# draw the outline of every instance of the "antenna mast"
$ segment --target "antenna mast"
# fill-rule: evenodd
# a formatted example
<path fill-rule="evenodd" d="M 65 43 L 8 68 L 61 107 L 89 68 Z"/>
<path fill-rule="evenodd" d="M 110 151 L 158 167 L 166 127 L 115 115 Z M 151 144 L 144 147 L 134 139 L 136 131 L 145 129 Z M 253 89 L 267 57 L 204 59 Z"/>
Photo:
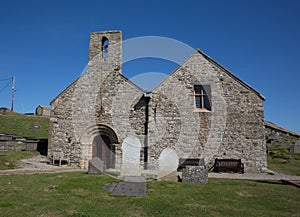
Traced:
<path fill-rule="evenodd" d="M 15 86 L 15 76 L 13 76 L 12 79 L 12 102 L 11 111 L 14 111 L 14 100 Z"/>

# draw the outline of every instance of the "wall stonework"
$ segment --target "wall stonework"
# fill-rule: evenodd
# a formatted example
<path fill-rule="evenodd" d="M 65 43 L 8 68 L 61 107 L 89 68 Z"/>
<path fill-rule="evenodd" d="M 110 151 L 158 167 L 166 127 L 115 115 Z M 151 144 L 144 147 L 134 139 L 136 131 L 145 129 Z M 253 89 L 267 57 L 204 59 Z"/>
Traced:
<path fill-rule="evenodd" d="M 263 98 L 257 92 L 198 50 L 193 54 L 161 83 L 152 90 L 150 99 L 144 96 L 144 91 L 131 82 L 121 74 L 122 64 L 122 44 L 120 31 L 107 31 L 109 32 L 91 33 L 90 38 L 88 70 L 53 100 L 51 104 L 51 112 L 48 153 L 55 151 L 60 151 L 75 164 L 87 169 L 87 163 L 92 157 L 93 148 L 92 147 L 93 139 L 97 133 L 103 134 L 107 131 L 115 132 L 117 138 L 112 143 L 116 157 L 115 162 L 115 168 L 119 169 L 121 165 L 121 144 L 126 137 L 133 135 L 139 139 L 143 147 L 147 143 L 148 151 L 148 169 L 157 169 L 160 153 L 166 148 L 173 148 L 178 154 L 179 158 L 203 158 L 207 164 L 208 168 L 213 164 L 215 158 L 241 158 L 247 172 L 261 172 L 262 168 L 266 166 L 266 151 L 263 120 L 264 116 Z M 194 111 L 194 84 L 201 84 L 210 86 L 211 106 L 211 111 L 203 112 Z M 107 59 L 102 57 L 101 39 L 104 35 L 109 40 L 108 55 Z M 141 153 L 141 166 L 143 165 L 144 155 L 144 149 Z"/>
<path fill-rule="evenodd" d="M 265 133 L 267 149 L 268 153 L 273 153 L 273 154 L 281 149 L 286 149 L 292 153 L 300 153 L 299 149 L 300 145 L 300 135 L 294 132 L 285 129 L 278 126 L 271 122 L 265 121 Z"/>

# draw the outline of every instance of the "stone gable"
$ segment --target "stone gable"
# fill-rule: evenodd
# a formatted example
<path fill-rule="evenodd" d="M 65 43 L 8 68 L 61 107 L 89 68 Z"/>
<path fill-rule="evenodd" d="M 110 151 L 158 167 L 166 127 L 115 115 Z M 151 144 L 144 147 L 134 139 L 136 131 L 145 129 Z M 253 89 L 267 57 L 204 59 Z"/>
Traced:
<path fill-rule="evenodd" d="M 129 136 L 135 136 L 141 142 L 142 148 L 140 159 L 141 168 L 153 170 L 158 170 L 158 160 L 162 151 L 167 148 L 174 149 L 180 158 L 199 158 L 204 159 L 209 169 L 213 164 L 215 158 L 233 158 L 242 159 L 246 172 L 261 172 L 262 168 L 266 167 L 266 151 L 263 120 L 264 116 L 263 97 L 255 90 L 200 51 L 196 51 L 161 83 L 148 93 L 138 87 L 121 74 L 122 66 L 122 44 L 120 31 L 109 31 L 97 33 L 91 33 L 90 39 L 88 71 L 67 88 L 57 97 L 52 102 L 51 121 L 49 133 L 49 148 L 48 153 L 61 150 L 71 163 L 87 168 L 88 161 L 94 157 L 98 157 L 113 168 L 121 169 L 122 156 L 121 143 Z M 195 90 L 196 86 L 204 87 L 211 107 L 207 110 L 200 110 L 195 107 L 196 99 Z M 103 43 L 104 39 L 108 41 L 108 47 Z M 103 52 L 107 52 L 107 56 L 103 57 Z M 94 156 L 96 152 L 102 156 Z M 98 141 L 95 137 L 103 139 Z"/>

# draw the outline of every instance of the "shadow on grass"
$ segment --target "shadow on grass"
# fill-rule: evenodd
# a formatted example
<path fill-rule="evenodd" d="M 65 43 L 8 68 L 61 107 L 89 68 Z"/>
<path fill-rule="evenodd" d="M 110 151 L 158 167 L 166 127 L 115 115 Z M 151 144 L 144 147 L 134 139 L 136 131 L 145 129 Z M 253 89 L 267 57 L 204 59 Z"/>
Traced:
<path fill-rule="evenodd" d="M 256 180 L 255 182 L 266 184 L 279 185 L 289 185 L 289 184 L 283 181 L 273 180 Z"/>

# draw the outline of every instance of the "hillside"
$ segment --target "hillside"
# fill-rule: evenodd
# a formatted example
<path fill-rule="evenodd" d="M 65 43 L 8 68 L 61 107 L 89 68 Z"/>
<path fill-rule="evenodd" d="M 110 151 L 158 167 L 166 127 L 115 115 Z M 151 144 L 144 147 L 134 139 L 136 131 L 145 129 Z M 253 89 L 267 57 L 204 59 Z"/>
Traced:
<path fill-rule="evenodd" d="M 0 133 L 7 134 L 13 134 L 17 135 L 21 137 L 47 138 L 48 138 L 49 118 L 45 117 L 38 116 L 32 115 L 23 115 L 15 112 L 9 111 L 10 110 L 4 111 L 2 110 L 0 114 Z"/>

